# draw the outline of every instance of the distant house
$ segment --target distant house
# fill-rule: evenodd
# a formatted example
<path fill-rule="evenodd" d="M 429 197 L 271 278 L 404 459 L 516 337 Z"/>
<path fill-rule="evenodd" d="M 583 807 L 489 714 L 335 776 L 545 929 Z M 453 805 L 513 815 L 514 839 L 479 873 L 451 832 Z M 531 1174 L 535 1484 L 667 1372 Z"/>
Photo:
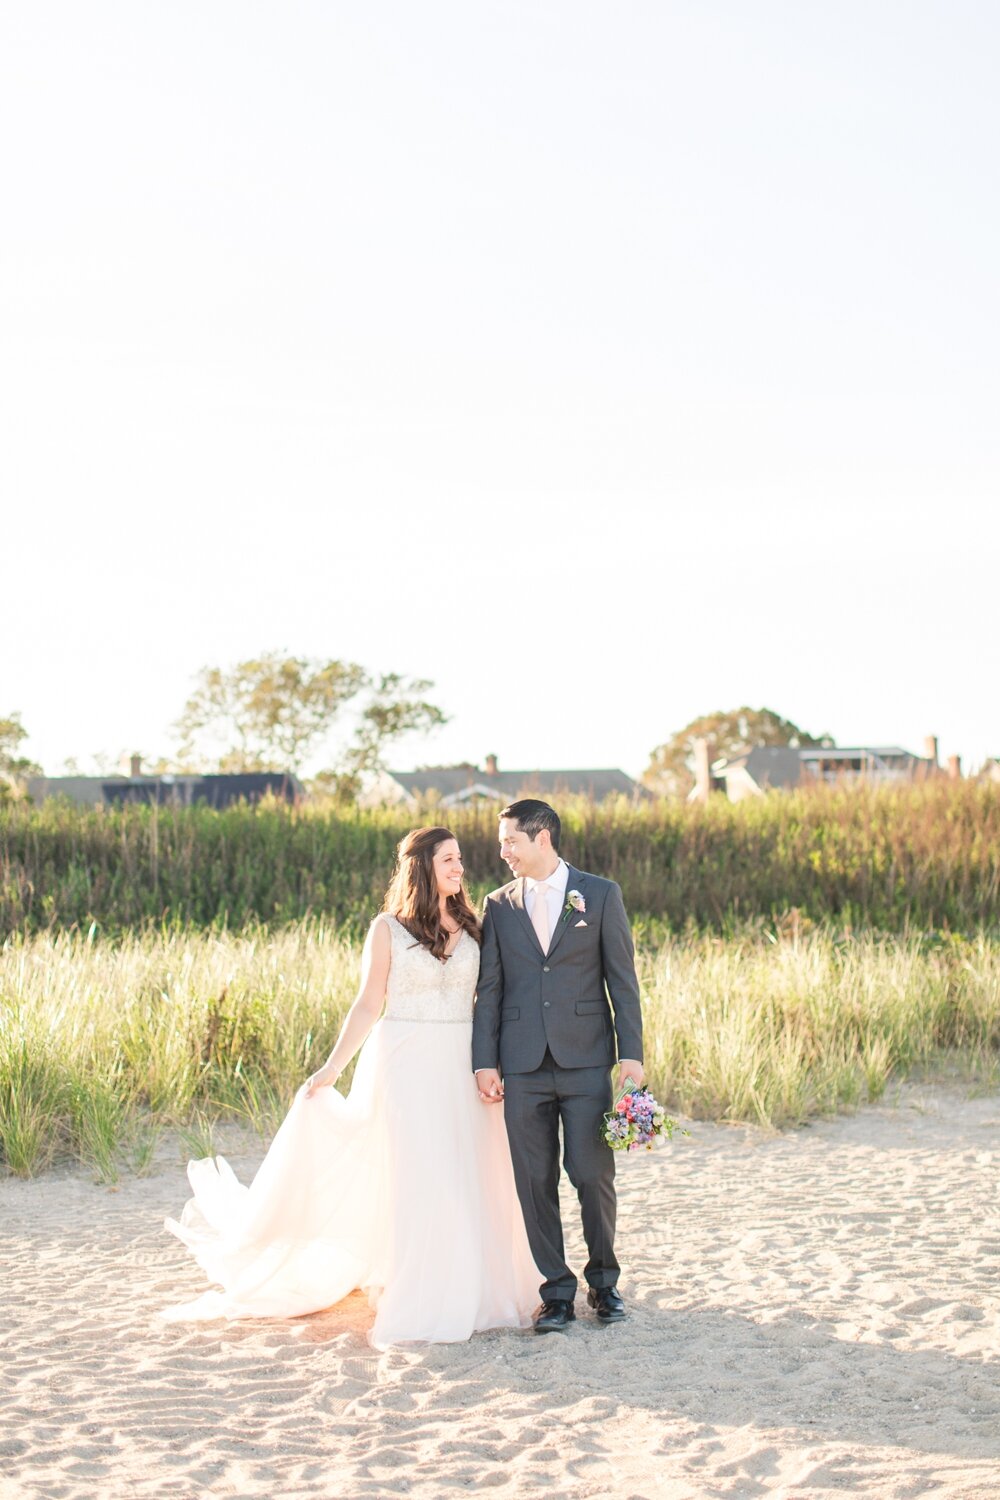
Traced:
<path fill-rule="evenodd" d="M 244 774 L 190 775 L 142 775 L 99 777 L 71 776 L 50 778 L 36 777 L 27 779 L 27 793 L 36 803 L 54 797 L 63 797 L 78 805 L 93 806 L 113 806 L 131 803 L 183 806 L 206 804 L 214 808 L 223 808 L 242 799 L 254 804 L 267 794 L 292 803 L 302 797 L 303 789 L 296 777 L 286 773 L 248 773 Z"/>
<path fill-rule="evenodd" d="M 496 756 L 488 755 L 485 761 L 485 770 L 473 765 L 410 771 L 385 771 L 373 779 L 358 799 L 363 806 L 393 804 L 414 806 L 432 799 L 446 808 L 483 799 L 503 804 L 522 796 L 536 796 L 547 800 L 573 795 L 600 801 L 612 796 L 623 795 L 634 800 L 644 800 L 650 795 L 640 784 L 619 769 L 518 770 L 500 771 Z"/>
<path fill-rule="evenodd" d="M 773 790 L 814 784 L 820 781 L 835 782 L 864 780 L 868 782 L 891 782 L 911 780 L 938 770 L 935 760 L 914 755 L 897 746 L 887 747 L 821 747 L 817 748 L 757 747 L 734 757 L 724 757 L 711 763 L 712 786 L 725 791 L 732 802 Z"/>

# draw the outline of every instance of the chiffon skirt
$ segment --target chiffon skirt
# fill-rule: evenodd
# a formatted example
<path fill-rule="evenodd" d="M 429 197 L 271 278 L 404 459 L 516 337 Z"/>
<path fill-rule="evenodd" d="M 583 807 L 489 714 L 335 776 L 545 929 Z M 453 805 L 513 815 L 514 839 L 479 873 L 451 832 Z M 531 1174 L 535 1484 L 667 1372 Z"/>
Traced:
<path fill-rule="evenodd" d="M 514 1183 L 501 1106 L 481 1103 L 470 1067 L 471 1023 L 406 1021 L 383 1017 L 362 1048 L 348 1098 L 327 1086 L 308 1099 L 301 1088 L 249 1188 L 241 1184 L 222 1156 L 189 1162 L 188 1175 L 193 1193 L 178 1221 L 168 1218 L 165 1225 L 188 1246 L 216 1289 L 161 1315 L 172 1320 L 254 1317 L 288 1318 L 328 1308 L 357 1288 L 366 1289 L 376 1313 L 369 1341 L 380 1350 L 399 1343 L 459 1341 L 484 1328 L 529 1326 L 541 1279 L 531 1257 Z"/>

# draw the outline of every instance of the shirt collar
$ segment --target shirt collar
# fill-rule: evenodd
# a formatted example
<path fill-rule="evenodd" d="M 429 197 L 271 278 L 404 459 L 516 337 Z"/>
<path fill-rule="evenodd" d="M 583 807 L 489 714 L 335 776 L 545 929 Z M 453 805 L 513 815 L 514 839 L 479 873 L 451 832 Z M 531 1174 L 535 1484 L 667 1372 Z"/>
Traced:
<path fill-rule="evenodd" d="M 554 890 L 561 894 L 565 892 L 568 881 L 568 868 L 564 860 L 560 859 L 554 872 L 547 878 L 546 883 L 550 890 Z M 530 877 L 525 877 L 525 892 L 533 892 L 541 882 Z"/>

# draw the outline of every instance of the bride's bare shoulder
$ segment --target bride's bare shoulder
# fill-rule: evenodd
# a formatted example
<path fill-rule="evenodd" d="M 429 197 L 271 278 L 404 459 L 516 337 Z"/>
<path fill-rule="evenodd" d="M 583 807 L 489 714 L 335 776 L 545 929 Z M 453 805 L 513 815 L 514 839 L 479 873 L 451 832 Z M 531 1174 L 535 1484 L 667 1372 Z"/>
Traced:
<path fill-rule="evenodd" d="M 392 925 L 394 920 L 389 913 L 379 912 L 369 926 L 366 943 L 377 952 L 383 950 L 388 952 L 391 947 Z"/>

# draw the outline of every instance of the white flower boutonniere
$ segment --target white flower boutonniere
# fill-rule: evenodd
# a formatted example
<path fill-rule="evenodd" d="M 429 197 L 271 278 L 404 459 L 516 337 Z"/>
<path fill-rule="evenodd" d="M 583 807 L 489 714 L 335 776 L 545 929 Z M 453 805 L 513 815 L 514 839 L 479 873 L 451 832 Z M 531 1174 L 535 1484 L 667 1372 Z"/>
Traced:
<path fill-rule="evenodd" d="M 585 899 L 578 890 L 572 890 L 567 893 L 566 903 L 562 916 L 563 923 L 575 912 L 582 914 L 586 913 L 586 906 Z"/>

